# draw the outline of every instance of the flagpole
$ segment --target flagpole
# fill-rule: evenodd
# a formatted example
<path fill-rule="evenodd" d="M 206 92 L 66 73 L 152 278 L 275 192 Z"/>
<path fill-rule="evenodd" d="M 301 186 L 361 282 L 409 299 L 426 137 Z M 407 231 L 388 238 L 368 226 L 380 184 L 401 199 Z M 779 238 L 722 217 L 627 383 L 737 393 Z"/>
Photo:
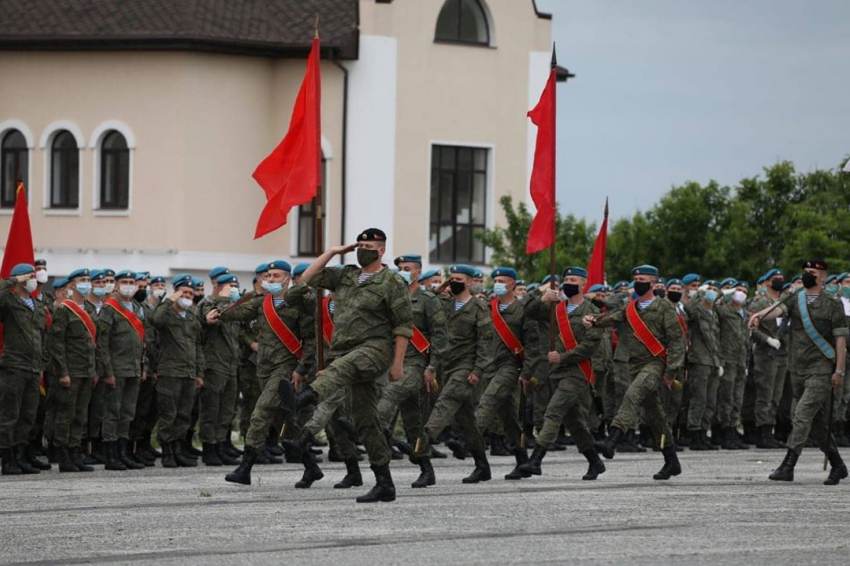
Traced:
<path fill-rule="evenodd" d="M 552 101 L 552 130 L 553 134 L 552 149 L 552 180 L 551 184 L 552 196 L 552 205 L 556 208 L 556 190 L 555 186 L 556 178 L 556 142 L 557 138 L 556 125 L 556 95 Z M 550 289 L 556 289 L 555 272 L 555 259 L 556 255 L 555 251 L 557 231 L 557 208 L 553 219 L 551 228 L 552 232 L 552 243 L 550 247 Z M 549 324 L 549 351 L 555 351 L 555 314 L 556 302 L 550 303 Z M 554 41 L 553 43 L 550 73 L 556 73 L 557 61 Z M 557 91 L 557 81 L 554 81 L 554 86 Z"/>
<path fill-rule="evenodd" d="M 316 125 L 318 151 L 317 149 L 318 162 L 317 164 L 318 170 L 315 204 L 316 221 L 315 226 L 315 248 L 318 254 L 324 252 L 324 228 L 323 183 L 321 161 L 321 99 L 319 96 L 319 110 L 316 114 L 317 125 Z M 316 321 L 317 365 L 317 371 L 324 370 L 324 358 L 323 307 L 324 290 L 317 289 L 316 298 L 316 311 L 315 315 Z M 314 24 L 314 41 L 319 39 L 319 16 L 316 12 Z"/>

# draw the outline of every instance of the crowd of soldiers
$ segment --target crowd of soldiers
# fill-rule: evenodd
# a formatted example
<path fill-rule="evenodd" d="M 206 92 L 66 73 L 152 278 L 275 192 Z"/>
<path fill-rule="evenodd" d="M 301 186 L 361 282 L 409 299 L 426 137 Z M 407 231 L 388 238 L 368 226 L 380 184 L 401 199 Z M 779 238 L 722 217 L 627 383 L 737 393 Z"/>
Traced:
<path fill-rule="evenodd" d="M 449 457 L 437 448 L 441 443 L 458 459 L 473 458 L 474 468 L 463 484 L 491 480 L 488 456 L 513 456 L 517 465 L 504 479 L 520 480 L 541 474 L 545 454 L 574 445 L 589 463 L 584 480 L 596 480 L 617 452 L 660 451 L 665 463 L 654 479 L 665 480 L 682 473 L 678 451 L 786 449 L 785 458 L 769 479 L 792 482 L 797 459 L 806 445 L 819 447 L 832 466 L 825 483 L 832 486 L 848 475 L 837 448 L 848 445 L 849 386 L 844 376 L 850 308 L 850 274 L 830 275 L 824 260 L 804 261 L 801 274 L 788 281 L 780 269 L 770 269 L 753 287 L 740 279 L 706 280 L 696 273 L 665 280 L 651 264 L 633 268 L 632 281 L 588 286 L 586 269 L 572 266 L 538 283 L 526 284 L 512 268 L 495 268 L 487 290 L 483 272 L 468 265 L 453 265 L 447 278 L 438 270 L 423 271 L 421 255 L 401 254 L 390 269 L 384 262 L 386 235 L 374 227 L 359 234 L 356 244 L 331 248 L 310 264 L 291 265 L 280 259 L 257 266 L 250 291 L 224 266 L 209 271 L 210 295 L 203 281 L 184 273 L 167 279 L 144 272 L 79 269 L 48 286 L 46 261 L 18 265 L 0 285 L 0 320 L 6 333 L 0 362 L 0 444 L 3 475 L 36 474 L 57 464 L 60 472 L 90 472 L 97 464 L 116 471 L 161 467 L 236 466 L 225 480 L 250 486 L 253 465 L 297 463 L 305 470 L 296 488 L 307 488 L 323 478 L 322 457 L 345 463 L 346 472 L 335 488 L 363 486 L 360 464 L 364 451 L 377 481 L 357 502 L 394 501 L 390 460 L 407 458 L 421 470 L 411 488 L 426 488 L 437 483 L 432 459 Z M 355 251 L 358 265 L 327 266 L 334 258 Z M 236 430 L 245 441 L 242 450 L 232 443 Z"/>

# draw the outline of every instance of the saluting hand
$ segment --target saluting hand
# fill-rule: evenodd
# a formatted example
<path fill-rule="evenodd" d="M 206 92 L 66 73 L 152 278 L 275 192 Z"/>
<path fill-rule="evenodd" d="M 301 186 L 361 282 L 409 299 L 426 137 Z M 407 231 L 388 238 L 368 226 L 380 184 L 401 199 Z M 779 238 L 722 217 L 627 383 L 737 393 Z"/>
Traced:
<path fill-rule="evenodd" d="M 170 300 L 175 303 L 179 300 L 178 299 L 182 297 L 182 291 L 177 290 L 179 291 L 174 291 L 169 297 Z"/>
<path fill-rule="evenodd" d="M 348 253 L 354 251 L 359 245 L 355 243 L 356 244 L 351 244 L 333 247 L 329 250 L 335 255 L 339 255 Z"/>

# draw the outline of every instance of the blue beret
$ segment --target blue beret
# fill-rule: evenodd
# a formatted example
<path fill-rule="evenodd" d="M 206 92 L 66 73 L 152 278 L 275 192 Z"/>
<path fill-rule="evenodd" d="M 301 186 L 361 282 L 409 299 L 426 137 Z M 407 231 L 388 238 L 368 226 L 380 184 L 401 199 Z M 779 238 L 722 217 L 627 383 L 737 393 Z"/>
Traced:
<path fill-rule="evenodd" d="M 771 278 L 778 275 L 782 277 L 783 274 L 781 270 L 776 268 L 773 268 L 764 274 L 763 279 L 764 277 L 764 281 L 766 281 Z"/>
<path fill-rule="evenodd" d="M 470 277 L 475 277 L 476 271 L 473 267 L 463 264 L 458 264 L 450 267 L 450 271 L 452 274 L 457 273 L 469 276 Z"/>
<path fill-rule="evenodd" d="M 33 264 L 36 268 L 41 266 L 46 267 L 48 262 L 44 259 L 40 258 L 36 259 L 35 259 Z"/>
<path fill-rule="evenodd" d="M 136 280 L 136 275 L 137 274 L 132 271 L 128 270 L 123 270 L 118 272 L 115 276 L 116 279 L 127 279 L 127 278 L 131 279 Z"/>
<path fill-rule="evenodd" d="M 516 280 L 518 276 L 516 270 L 512 268 L 506 267 L 500 267 L 493 270 L 490 275 L 491 278 L 494 278 L 498 276 L 503 276 L 511 278 Z"/>
<path fill-rule="evenodd" d="M 716 280 L 710 279 L 709 279 L 704 282 L 704 285 L 709 286 L 713 286 L 717 287 L 718 286 Z"/>
<path fill-rule="evenodd" d="M 95 269 L 90 271 L 90 277 L 92 281 L 95 281 L 100 280 L 105 278 L 106 276 L 104 271 L 99 269 Z"/>
<path fill-rule="evenodd" d="M 550 282 L 551 276 L 552 275 L 547 275 L 542 279 L 541 284 L 541 285 L 545 285 Z M 556 283 L 560 283 L 561 279 L 559 275 L 555 274 L 555 279 Z"/>
<path fill-rule="evenodd" d="M 189 287 L 194 289 L 195 285 L 193 279 L 190 275 L 186 274 L 179 274 L 172 279 L 172 286 L 175 290 L 181 287 Z"/>
<path fill-rule="evenodd" d="M 268 272 L 269 268 L 269 264 L 267 263 L 262 263 L 255 268 L 255 274 L 259 275 L 260 274 Z"/>
<path fill-rule="evenodd" d="M 682 276 L 682 285 L 689 285 L 695 282 L 701 281 L 702 277 L 698 274 L 694 273 L 690 273 Z"/>
<path fill-rule="evenodd" d="M 801 280 L 802 276 L 803 275 L 796 275 L 791 279 L 791 283 L 793 283 Z"/>
<path fill-rule="evenodd" d="M 104 277 L 115 277 L 115 271 L 111 269 L 107 268 L 105 268 L 101 270 L 103 274 Z"/>
<path fill-rule="evenodd" d="M 238 278 L 233 274 L 226 274 L 219 276 L 216 280 L 216 284 L 225 284 L 234 282 L 238 283 Z"/>
<path fill-rule="evenodd" d="M 604 286 L 601 284 L 596 284 L 592 285 L 588 288 L 586 292 L 589 293 L 593 293 L 600 292 L 604 290 Z"/>
<path fill-rule="evenodd" d="M 274 260 L 268 263 L 268 270 L 274 269 L 278 270 L 282 270 L 286 272 L 291 272 L 292 270 L 291 265 L 287 262 L 283 260 Z"/>
<path fill-rule="evenodd" d="M 90 273 L 89 269 L 85 268 L 81 268 L 71 272 L 71 273 L 68 277 L 69 282 L 79 277 L 89 277 Z"/>
<path fill-rule="evenodd" d="M 567 267 L 563 272 L 563 277 L 570 276 L 578 276 L 582 277 L 587 278 L 587 272 L 585 268 L 572 266 L 574 267 Z"/>
<path fill-rule="evenodd" d="M 723 287 L 727 285 L 735 286 L 737 282 L 738 281 L 734 278 L 729 277 L 722 280 L 718 286 Z"/>
<path fill-rule="evenodd" d="M 750 286 L 748 282 L 743 280 L 738 280 L 735 285 L 736 286 L 742 286 L 749 290 L 750 288 Z"/>
<path fill-rule="evenodd" d="M 653 266 L 649 265 L 643 265 L 635 267 L 631 270 L 631 275 L 641 275 L 658 276 L 659 272 L 657 268 Z"/>
<path fill-rule="evenodd" d="M 23 263 L 15 265 L 12 269 L 11 274 L 14 277 L 31 273 L 35 271 L 34 265 Z"/>
<path fill-rule="evenodd" d="M 482 278 L 485 276 L 484 275 L 483 271 L 479 269 L 475 269 L 475 271 L 473 277 L 478 278 Z"/>
<path fill-rule="evenodd" d="M 221 275 L 230 273 L 229 268 L 222 266 L 218 266 L 210 270 L 209 275 L 210 280 L 216 281 Z"/>
<path fill-rule="evenodd" d="M 669 287 L 673 285 L 682 285 L 682 281 L 677 278 L 671 278 L 671 279 L 667 281 L 666 286 Z"/>
<path fill-rule="evenodd" d="M 516 286 L 527 286 L 527 282 L 526 281 L 521 279 L 517 279 L 516 282 Z"/>
<path fill-rule="evenodd" d="M 782 289 L 783 291 L 787 290 L 791 287 L 791 283 L 790 282 L 788 283 L 783 284 Z"/>
<path fill-rule="evenodd" d="M 293 268 L 292 275 L 295 276 L 299 276 L 304 273 L 309 266 L 311 264 L 307 263 L 299 263 Z"/>
<path fill-rule="evenodd" d="M 532 283 L 528 285 L 527 288 L 528 291 L 532 291 L 539 288 L 540 286 L 540 284 L 536 283 Z"/>
<path fill-rule="evenodd" d="M 204 281 L 201 279 L 196 277 L 192 277 L 192 282 L 194 287 L 199 288 L 204 286 Z"/>
<path fill-rule="evenodd" d="M 156 283 L 166 283 L 166 278 L 163 276 L 154 276 L 156 277 L 152 277 L 150 282 L 151 284 Z"/>
<path fill-rule="evenodd" d="M 623 288 L 628 287 L 628 282 L 623 280 L 620 280 L 622 281 L 618 281 L 613 287 L 613 290 L 616 291 Z"/>
<path fill-rule="evenodd" d="M 53 289 L 59 289 L 63 288 L 68 285 L 69 281 L 68 278 L 63 278 L 59 279 L 56 279 L 53 283 L 52 285 Z"/>
<path fill-rule="evenodd" d="M 150 277 L 150 272 L 148 271 L 136 271 L 136 278 L 139 279 L 146 279 Z"/>
<path fill-rule="evenodd" d="M 824 284 L 828 284 L 831 283 L 835 280 L 836 276 L 837 275 L 829 275 L 825 280 Z"/>
<path fill-rule="evenodd" d="M 765 282 L 765 278 L 766 277 L 762 276 L 757 279 L 756 285 L 760 285 Z"/>
<path fill-rule="evenodd" d="M 404 254 L 395 258 L 394 263 L 398 267 L 399 263 L 408 262 L 417 263 L 421 265 L 422 263 L 422 259 L 421 255 L 417 254 Z"/>
<path fill-rule="evenodd" d="M 850 276 L 850 273 L 846 272 L 845 272 L 838 274 L 836 277 L 836 282 L 840 283 L 849 276 Z"/>
<path fill-rule="evenodd" d="M 419 282 L 421 282 L 427 279 L 435 276 L 440 275 L 440 271 L 437 269 L 431 269 L 429 270 L 424 272 L 419 278 Z"/>
<path fill-rule="evenodd" d="M 663 277 L 658 277 L 658 282 L 666 285 L 666 279 Z"/>

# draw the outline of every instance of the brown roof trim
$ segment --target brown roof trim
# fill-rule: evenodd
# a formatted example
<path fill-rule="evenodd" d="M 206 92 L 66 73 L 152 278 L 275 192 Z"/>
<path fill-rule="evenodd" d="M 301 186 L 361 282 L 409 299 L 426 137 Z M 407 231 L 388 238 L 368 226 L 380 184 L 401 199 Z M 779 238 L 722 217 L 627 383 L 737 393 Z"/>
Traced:
<path fill-rule="evenodd" d="M 552 18 L 552 14 L 550 13 L 541 12 L 538 8 L 536 2 L 536 0 L 532 0 L 532 4 L 534 9 L 537 16 L 542 19 L 551 20 Z"/>

